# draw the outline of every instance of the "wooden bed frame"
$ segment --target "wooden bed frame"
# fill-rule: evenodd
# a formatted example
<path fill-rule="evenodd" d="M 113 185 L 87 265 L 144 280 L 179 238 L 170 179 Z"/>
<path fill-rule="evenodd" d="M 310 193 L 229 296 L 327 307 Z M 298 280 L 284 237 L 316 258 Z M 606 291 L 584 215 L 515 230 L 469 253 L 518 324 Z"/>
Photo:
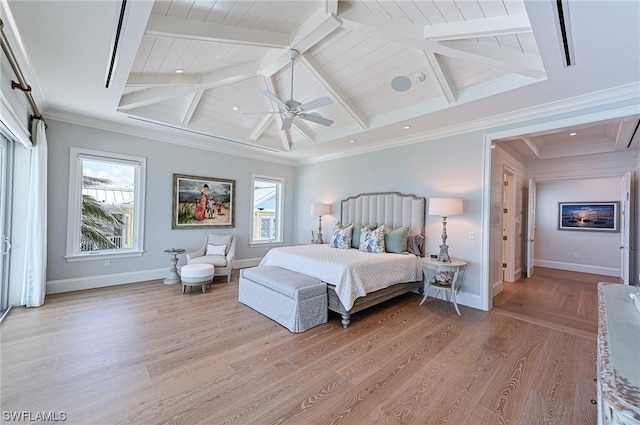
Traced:
<path fill-rule="evenodd" d="M 356 223 L 367 224 L 376 222 L 394 228 L 409 226 L 411 234 L 419 234 L 424 236 L 425 224 L 426 198 L 397 192 L 384 192 L 380 193 L 367 193 L 348 198 L 341 201 L 341 223 Z M 357 298 L 352 308 L 347 310 L 337 296 L 334 285 L 328 285 L 328 309 L 341 315 L 343 328 L 349 327 L 351 314 L 355 313 L 416 289 L 422 294 L 423 288 L 423 281 L 416 281 L 396 284 L 386 288 L 370 293 L 363 297 Z M 424 245 L 422 255 L 424 255 Z"/>

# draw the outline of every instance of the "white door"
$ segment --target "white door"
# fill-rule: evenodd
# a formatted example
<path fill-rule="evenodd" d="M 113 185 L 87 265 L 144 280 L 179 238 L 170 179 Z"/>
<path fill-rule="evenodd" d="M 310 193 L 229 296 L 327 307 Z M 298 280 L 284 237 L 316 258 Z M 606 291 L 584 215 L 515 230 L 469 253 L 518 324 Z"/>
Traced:
<path fill-rule="evenodd" d="M 10 175 L 9 148 L 9 142 L 0 134 L 0 316 L 8 307 L 8 269 L 10 248 L 7 224 L 7 194 Z"/>
<path fill-rule="evenodd" d="M 534 273 L 534 246 L 535 224 L 536 198 L 536 183 L 530 178 L 529 183 L 528 192 L 527 235 L 525 243 L 526 251 L 526 277 L 531 278 Z"/>
<path fill-rule="evenodd" d="M 511 282 L 515 282 L 515 227 L 514 223 L 515 215 L 515 174 L 509 169 L 504 166 L 503 179 L 503 220 L 503 281 Z"/>
<path fill-rule="evenodd" d="M 620 276 L 624 284 L 629 285 L 630 281 L 629 269 L 630 265 L 630 251 L 629 247 L 630 235 L 630 220 L 631 198 L 631 174 L 628 172 L 622 176 L 622 186 L 620 219 L 621 241 L 620 245 L 621 259 L 621 263 Z"/>

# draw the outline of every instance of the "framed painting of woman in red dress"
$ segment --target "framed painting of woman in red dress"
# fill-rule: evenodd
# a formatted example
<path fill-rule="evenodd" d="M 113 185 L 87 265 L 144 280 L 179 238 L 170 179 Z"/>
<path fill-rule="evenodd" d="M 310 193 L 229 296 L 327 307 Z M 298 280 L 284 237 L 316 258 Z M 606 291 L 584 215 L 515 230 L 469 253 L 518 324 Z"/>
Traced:
<path fill-rule="evenodd" d="M 173 174 L 173 206 L 172 229 L 198 228 L 229 228 L 234 226 L 235 180 L 177 174 Z"/>

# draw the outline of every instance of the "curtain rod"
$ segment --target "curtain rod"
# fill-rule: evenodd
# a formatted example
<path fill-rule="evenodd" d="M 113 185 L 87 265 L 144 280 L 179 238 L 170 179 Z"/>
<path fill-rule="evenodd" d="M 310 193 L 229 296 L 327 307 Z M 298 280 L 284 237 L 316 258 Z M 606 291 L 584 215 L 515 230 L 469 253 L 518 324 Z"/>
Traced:
<path fill-rule="evenodd" d="M 12 69 L 18 80 L 18 82 L 12 81 L 12 89 L 18 89 L 24 92 L 29 102 L 34 113 L 31 117 L 31 119 L 35 119 L 44 120 L 34 99 L 31 92 L 31 88 L 27 83 L 18 64 L 4 32 L 4 22 L 0 18 L 0 40 L 3 51 L 7 58 Z"/>

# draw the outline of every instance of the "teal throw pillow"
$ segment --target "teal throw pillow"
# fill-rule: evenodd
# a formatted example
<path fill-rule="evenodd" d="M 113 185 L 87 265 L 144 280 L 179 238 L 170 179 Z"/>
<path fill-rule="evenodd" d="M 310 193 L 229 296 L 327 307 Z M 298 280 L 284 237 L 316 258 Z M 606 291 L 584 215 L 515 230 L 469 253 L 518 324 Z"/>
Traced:
<path fill-rule="evenodd" d="M 386 252 L 391 253 L 403 253 L 407 252 L 407 243 L 409 232 L 409 226 L 403 226 L 385 233 L 385 246 Z"/>

